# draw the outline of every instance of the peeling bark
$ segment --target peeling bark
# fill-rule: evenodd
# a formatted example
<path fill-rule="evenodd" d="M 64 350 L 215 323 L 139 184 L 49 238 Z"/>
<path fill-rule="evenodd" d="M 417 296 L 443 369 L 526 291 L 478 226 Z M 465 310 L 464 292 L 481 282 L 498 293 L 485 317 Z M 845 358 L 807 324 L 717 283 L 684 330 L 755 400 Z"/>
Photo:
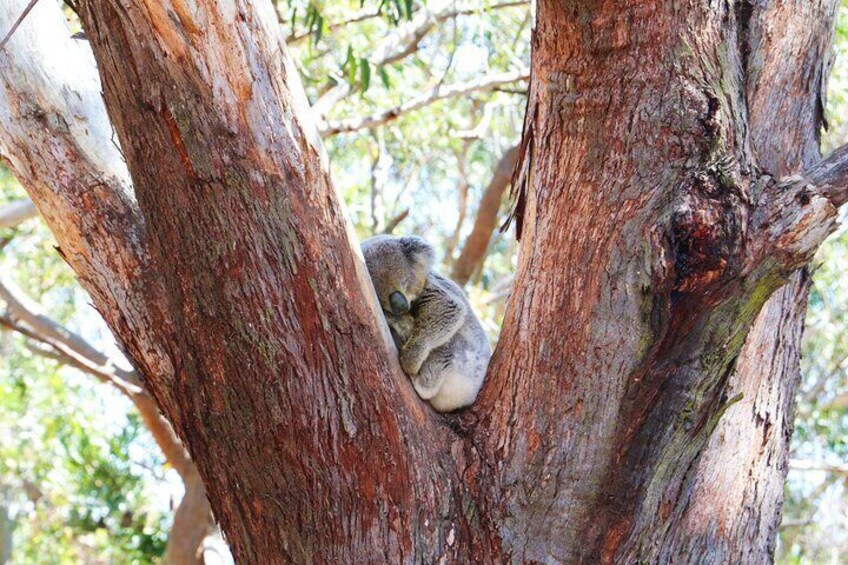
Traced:
<path fill-rule="evenodd" d="M 326 560 L 357 563 L 382 550 L 387 561 L 433 560 L 459 519 L 460 506 L 451 486 L 458 472 L 445 446 L 448 432 L 417 398 L 389 353 L 388 339 L 348 223 L 331 183 L 319 137 L 269 4 L 199 2 L 195 3 L 81 2 L 81 16 L 99 64 L 107 105 L 134 181 L 136 195 L 149 232 L 153 259 L 161 265 L 163 293 L 176 333 L 168 355 L 177 370 L 173 381 L 151 377 L 150 387 L 190 449 L 205 482 L 215 511 L 239 562 Z"/>
<path fill-rule="evenodd" d="M 125 349 L 148 382 L 153 378 L 166 381 L 173 380 L 173 368 L 165 352 L 171 329 L 163 308 L 161 286 L 151 260 L 144 223 L 134 197 L 128 173 L 103 105 L 100 83 L 88 44 L 71 39 L 66 21 L 55 5 L 39 2 L 14 33 L 0 60 L 0 153 L 33 200 L 19 203 L 2 217 L 19 221 L 36 215 L 34 205 L 39 209 L 59 244 L 62 254 Z M 191 521 L 177 519 L 169 535 L 166 562 L 173 565 L 197 563 L 196 551 L 212 524 L 210 508 L 195 467 L 173 429 L 135 377 L 110 366 L 108 359 L 73 335 L 67 347 L 77 350 L 71 364 L 109 380 L 109 370 L 119 379 L 118 387 L 133 403 L 164 456 L 185 482 L 186 496 L 179 506 L 183 514 L 191 514 Z M 66 340 L 66 330 L 34 315 L 3 287 L 0 293 L 11 313 L 24 320 L 42 337 Z M 24 0 L 5 4 L 0 10 L 0 29 L 8 29 L 27 5 Z"/>

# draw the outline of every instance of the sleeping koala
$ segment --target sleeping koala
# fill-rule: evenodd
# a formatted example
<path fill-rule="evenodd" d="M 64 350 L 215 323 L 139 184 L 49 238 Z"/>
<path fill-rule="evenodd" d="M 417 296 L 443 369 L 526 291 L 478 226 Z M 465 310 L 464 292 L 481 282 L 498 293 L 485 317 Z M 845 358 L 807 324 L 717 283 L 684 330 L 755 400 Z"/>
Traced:
<path fill-rule="evenodd" d="M 401 367 L 410 378 L 418 395 L 440 412 L 455 410 L 473 403 L 483 383 L 491 353 L 487 338 L 462 289 L 454 283 L 431 270 L 434 260 L 434 249 L 421 238 L 380 235 L 365 240 L 361 245 L 367 267 L 399 353 Z"/>

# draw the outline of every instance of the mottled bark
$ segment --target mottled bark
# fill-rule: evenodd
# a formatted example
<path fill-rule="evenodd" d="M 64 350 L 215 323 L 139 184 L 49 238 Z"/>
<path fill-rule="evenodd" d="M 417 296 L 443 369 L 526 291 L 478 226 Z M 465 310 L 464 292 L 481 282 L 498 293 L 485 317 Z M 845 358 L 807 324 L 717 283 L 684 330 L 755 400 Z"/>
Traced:
<path fill-rule="evenodd" d="M 101 72 L 106 102 L 126 159 L 149 234 L 153 258 L 161 265 L 162 292 L 175 330 L 168 357 L 177 369 L 174 380 L 151 376 L 148 383 L 189 448 L 205 482 L 215 511 L 239 562 L 308 561 L 362 562 L 381 551 L 386 561 L 433 560 L 459 521 L 461 502 L 451 484 L 459 473 L 446 447 L 448 430 L 421 404 L 394 361 L 356 242 L 329 178 L 326 159 L 303 92 L 285 48 L 270 3 L 168 3 L 84 1 L 80 11 Z"/>
<path fill-rule="evenodd" d="M 785 3 L 769 4 L 762 14 L 743 3 L 539 1 L 527 118 L 519 156 L 516 218 L 522 230 L 521 258 L 501 337 L 482 396 L 474 408 L 459 416 L 437 416 L 418 400 L 397 367 L 339 199 L 332 188 L 319 136 L 268 4 L 86 0 L 80 10 L 103 77 L 105 97 L 131 172 L 152 259 L 158 268 L 162 354 L 174 373 L 148 373 L 143 350 L 127 348 L 193 456 L 239 562 L 617 562 L 708 561 L 718 555 L 765 562 L 773 547 L 793 386 L 755 369 L 771 360 L 776 375 L 792 375 L 806 282 L 799 273 L 833 225 L 844 175 L 838 167 L 814 167 L 817 114 L 828 37 L 816 39 L 807 17 L 832 25 L 833 1 L 803 8 Z M 803 16 L 795 38 L 810 49 L 800 58 L 797 45 L 769 51 L 755 30 L 775 25 L 771 10 L 788 19 Z M 794 157 L 783 152 L 794 140 L 771 141 L 757 99 L 776 100 L 785 119 L 798 118 Z M 740 480 L 737 503 L 706 490 L 715 473 L 737 480 L 753 468 L 764 475 Z M 109 321 L 120 340 L 150 339 L 129 335 L 115 315 Z M 735 449 L 750 442 L 764 446 L 737 459 Z M 71 202 L 70 221 L 81 221 L 80 204 Z M 809 179 L 784 175 L 806 169 Z"/>
<path fill-rule="evenodd" d="M 713 563 L 733 562 L 760 563 L 772 560 L 781 515 L 784 483 L 788 465 L 789 442 L 793 427 L 795 397 L 800 379 L 800 343 L 810 279 L 806 270 L 800 271 L 767 302 L 751 330 L 729 383 L 728 397 L 742 393 L 742 400 L 723 416 L 693 475 L 687 506 L 677 526 L 665 537 L 665 555 L 677 562 L 691 555 L 709 555 Z M 819 132 L 824 118 L 823 106 L 837 1 L 795 3 L 776 2 L 740 4 L 745 21 L 738 37 L 747 61 L 745 86 L 749 111 L 750 144 L 760 167 L 777 175 L 797 174 L 809 169 L 809 177 L 829 193 L 827 170 L 837 172 L 836 168 L 819 166 Z M 848 188 L 843 177 L 841 189 Z M 845 202 L 833 197 L 834 204 Z"/>

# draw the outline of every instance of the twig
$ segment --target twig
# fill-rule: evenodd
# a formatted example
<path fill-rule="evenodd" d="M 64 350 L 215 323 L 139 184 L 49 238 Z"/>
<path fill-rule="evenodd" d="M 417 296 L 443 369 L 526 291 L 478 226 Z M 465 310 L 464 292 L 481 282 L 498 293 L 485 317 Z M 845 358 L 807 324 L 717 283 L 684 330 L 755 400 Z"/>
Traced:
<path fill-rule="evenodd" d="M 0 42 L 0 50 L 4 49 L 7 43 L 20 25 L 39 0 L 30 0 L 30 1 L 22 13 L 15 22 L 4 38 Z"/>
<path fill-rule="evenodd" d="M 441 100 L 462 96 L 476 92 L 485 92 L 490 91 L 501 85 L 522 81 L 529 79 L 529 69 L 523 69 L 518 71 L 514 71 L 485 76 L 476 80 L 457 84 L 445 87 L 436 87 L 428 94 L 414 99 L 395 107 L 373 115 L 325 123 L 321 128 L 321 135 L 325 137 L 342 133 L 346 133 L 382 125 L 392 121 L 404 114 L 417 110 Z"/>
<path fill-rule="evenodd" d="M 27 220 L 37 216 L 38 212 L 31 200 L 27 199 L 23 199 L 8 204 L 0 208 L 0 229 L 9 228 L 13 228 Z"/>

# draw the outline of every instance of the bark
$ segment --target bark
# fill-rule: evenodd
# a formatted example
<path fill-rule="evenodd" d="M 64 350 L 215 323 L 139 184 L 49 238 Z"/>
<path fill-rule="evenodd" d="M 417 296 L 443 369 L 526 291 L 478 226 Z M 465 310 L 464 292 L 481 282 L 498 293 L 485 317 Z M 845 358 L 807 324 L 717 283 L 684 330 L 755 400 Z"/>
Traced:
<path fill-rule="evenodd" d="M 784 483 L 788 466 L 789 444 L 793 428 L 795 399 L 800 379 L 800 344 L 810 280 L 806 269 L 798 273 L 767 302 L 751 330 L 730 383 L 729 397 L 742 393 L 743 399 L 722 418 L 699 464 L 691 487 L 689 504 L 676 531 L 667 538 L 667 556 L 710 553 L 714 562 L 763 562 L 772 560 L 782 507 Z M 810 170 L 809 178 L 828 192 L 828 181 L 822 173 L 839 169 L 819 165 L 819 132 L 824 118 L 823 105 L 837 2 L 812 2 L 794 6 L 778 2 L 749 6 L 742 38 L 748 62 L 746 88 L 752 149 L 763 169 L 784 175 Z M 835 206 L 845 202 L 832 197 Z M 843 177 L 842 190 L 848 186 Z"/>
<path fill-rule="evenodd" d="M 164 351 L 170 335 L 157 274 L 150 257 L 145 226 L 133 194 L 129 176 L 103 105 L 100 83 L 88 44 L 73 40 L 61 12 L 51 3 L 38 3 L 14 33 L 0 61 L 0 151 L 53 232 L 63 255 L 124 347 L 144 375 L 170 381 L 174 370 Z M 134 374 L 116 369 L 104 355 L 30 307 L 19 293 L 9 293 L 7 285 L 1 285 L 0 294 L 16 321 L 23 321 L 39 340 L 48 339 L 61 354 L 59 359 L 114 385 L 131 400 L 171 466 L 179 473 L 192 497 L 184 498 L 179 507 L 200 520 L 177 522 L 170 532 L 166 558 L 170 564 L 196 563 L 195 552 L 213 524 L 205 494 L 198 494 L 197 472 L 176 433 Z M 0 11 L 0 30 L 11 27 L 28 3 L 23 0 L 5 3 Z M 28 217 L 34 215 L 31 202 L 22 202 L 14 209 Z M 8 215 L 19 222 L 25 217 L 18 213 Z M 194 552 L 184 549 L 194 542 Z"/>
<path fill-rule="evenodd" d="M 538 1 L 528 108 L 514 184 L 522 253 L 503 328 L 482 396 L 471 410 L 457 416 L 436 416 L 419 401 L 399 371 L 339 199 L 332 188 L 321 144 L 271 9 L 266 4 L 130 0 L 87 0 L 79 8 L 102 75 L 105 99 L 133 179 L 151 265 L 159 265 L 155 297 L 146 299 L 128 279 L 118 295 L 142 303 L 132 321 L 158 311 L 162 331 L 128 335 L 128 322 L 112 313 L 110 324 L 146 378 L 146 383 L 192 454 L 238 562 L 617 562 L 710 561 L 718 556 L 765 562 L 772 551 L 794 387 L 795 357 L 805 286 L 803 268 L 832 228 L 842 192 L 841 152 L 828 165 L 814 165 L 828 34 L 815 36 L 817 26 L 831 26 L 835 2 L 757 5 L 681 0 L 674 3 Z M 740 498 L 709 496 L 714 475 L 737 480 Z M 147 339 L 158 345 L 169 372 L 150 371 Z M 92 279 L 105 304 L 121 307 L 116 288 Z M 799 16 L 794 40 L 764 32 L 781 21 L 793 28 Z M 799 120 L 779 130 L 767 122 L 777 104 L 781 120 Z M 69 201 L 69 223 L 82 221 L 82 201 Z M 769 361 L 778 377 L 757 373 Z M 763 447 L 734 455 L 753 441 Z"/>
<path fill-rule="evenodd" d="M 161 264 L 162 291 L 175 329 L 169 356 L 177 371 L 173 380 L 150 375 L 149 386 L 189 448 L 205 482 L 216 514 L 239 562 L 331 560 L 358 563 L 382 550 L 387 561 L 430 560 L 451 526 L 419 507 L 440 508 L 442 516 L 459 515 L 459 501 L 449 487 L 455 463 L 443 450 L 445 430 L 421 404 L 389 354 L 387 334 L 349 227 L 331 183 L 318 133 L 269 4 L 200 2 L 196 3 L 81 2 L 80 13 L 99 64 L 106 102 L 134 182 L 136 195 L 148 229 L 154 261 Z"/>
<path fill-rule="evenodd" d="M 770 559 L 778 517 L 793 385 L 781 390 L 780 374 L 791 373 L 806 285 L 794 274 L 833 223 L 834 206 L 818 186 L 807 195 L 803 180 L 775 182 L 770 175 L 796 171 L 773 167 L 759 136 L 768 127 L 758 115 L 760 94 L 772 104 L 782 103 L 776 92 L 764 93 L 770 83 L 804 89 L 806 106 L 822 85 L 797 82 L 799 77 L 814 81 L 829 41 L 804 19 L 795 42 L 821 41 L 803 57 L 779 56 L 783 75 L 770 77 L 760 57 L 777 57 L 749 39 L 751 12 L 723 3 L 676 2 L 672 4 L 539 2 L 530 94 L 518 174 L 516 219 L 523 233 L 520 266 L 487 386 L 474 411 L 484 420 L 489 455 L 505 468 L 489 495 L 508 552 L 515 561 L 599 562 L 733 561 L 762 562 Z M 741 385 L 728 386 L 750 329 L 767 298 L 790 279 L 795 286 L 780 292 L 755 329 L 740 366 Z M 696 496 L 716 474 L 735 483 L 745 496 Z M 815 142 L 818 119 L 793 106 L 791 126 Z M 757 442 L 764 427 L 763 417 L 775 429 L 747 461 L 737 459 L 737 441 Z M 738 389 L 752 394 L 755 409 L 733 406 Z M 776 374 L 756 380 L 762 360 L 772 360 Z M 708 443 L 725 411 L 724 440 Z M 781 4 L 781 12 L 799 17 L 805 11 Z M 832 25 L 832 2 L 829 16 L 818 14 L 826 26 Z M 815 148 L 802 147 L 814 160 Z"/>
<path fill-rule="evenodd" d="M 505 192 L 510 183 L 513 170 L 517 161 L 518 151 L 516 146 L 506 151 L 497 164 L 493 175 L 482 196 L 472 231 L 466 239 L 459 256 L 454 264 L 451 277 L 461 285 L 465 285 L 484 260 L 491 237 L 498 224 L 498 215 Z"/>

